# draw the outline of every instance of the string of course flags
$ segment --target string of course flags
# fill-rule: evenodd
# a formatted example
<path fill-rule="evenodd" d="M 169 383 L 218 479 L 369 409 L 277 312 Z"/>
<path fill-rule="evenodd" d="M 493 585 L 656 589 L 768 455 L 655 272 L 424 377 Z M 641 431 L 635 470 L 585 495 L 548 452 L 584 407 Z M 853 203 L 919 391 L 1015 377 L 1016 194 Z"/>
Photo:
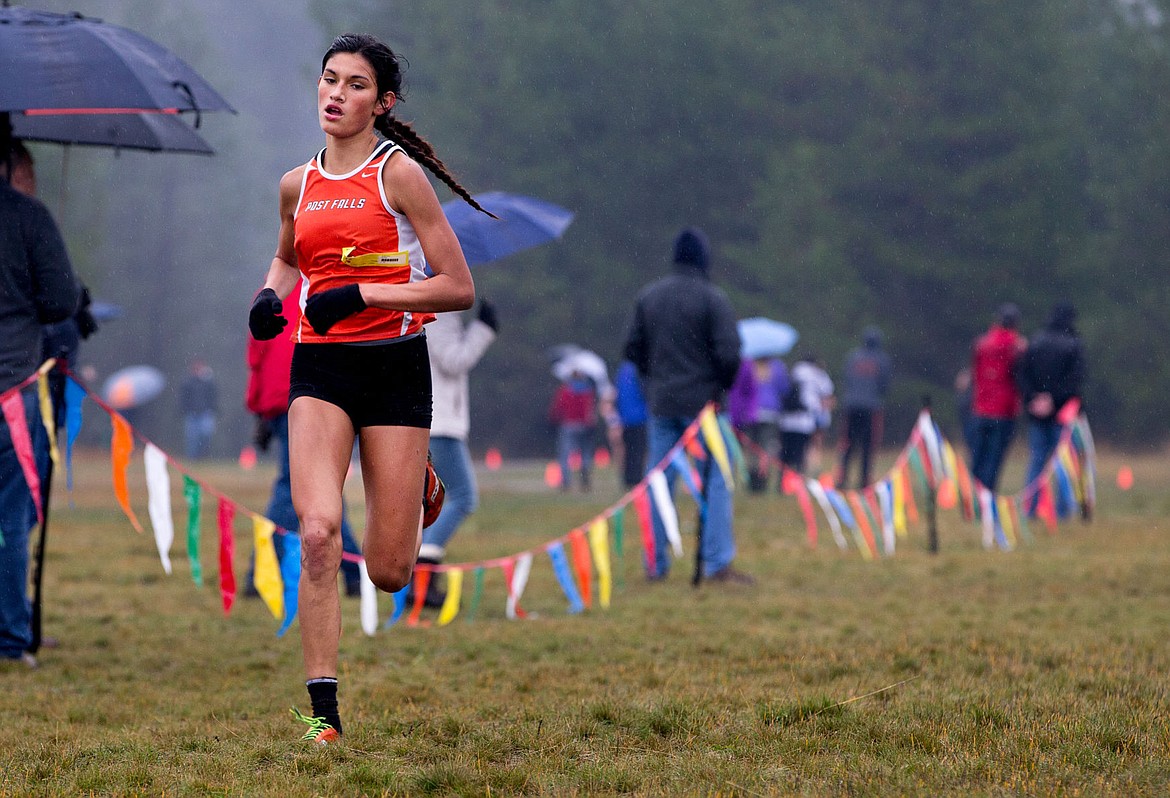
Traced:
<path fill-rule="evenodd" d="M 385 621 L 379 616 L 377 592 L 359 555 L 344 555 L 357 561 L 361 572 L 360 615 L 362 631 L 369 636 L 400 622 L 407 626 L 429 626 L 422 614 L 428 583 L 435 573 L 445 573 L 447 593 L 434 624 L 444 627 L 460 615 L 473 620 L 483 599 L 485 571 L 499 569 L 506 585 L 505 614 L 509 620 L 526 617 L 521 601 L 537 556 L 547 557 L 571 613 L 610 606 L 615 579 L 620 583 L 625 547 L 626 531 L 636 522 L 645 563 L 655 562 L 654 520 L 659 520 L 675 557 L 684 556 L 678 511 L 671 493 L 668 472 L 680 479 L 703 514 L 703 467 L 719 467 L 729 487 L 746 474 L 747 465 L 738 435 L 711 404 L 704 408 L 662 460 L 649 469 L 646 477 L 608 508 L 568 532 L 531 549 L 484 561 L 417 566 L 412 586 L 393 594 L 393 609 Z M 840 550 L 855 547 L 866 560 L 895 554 L 897 544 L 920 519 L 914 489 L 944 509 L 959 508 L 965 520 L 980 521 L 984 547 L 1008 550 L 1031 538 L 1027 518 L 1033 514 L 1051 531 L 1077 508 L 1088 519 L 1095 504 L 1095 454 L 1087 420 L 1073 408 L 1063 419 L 1061 440 L 1041 475 L 1014 496 L 997 495 L 977 483 L 926 410 L 921 413 L 908 440 L 885 477 L 861 490 L 841 491 L 777 464 L 785 493 L 798 499 L 810 547 L 818 545 L 818 508 Z M 110 416 L 112 484 L 116 500 L 135 530 L 145 531 L 131 505 L 127 475 L 137 439 L 142 443 L 149 519 L 164 572 L 171 574 L 175 533 L 170 472 L 181 474 L 186 511 L 186 558 L 193 582 L 202 587 L 206 568 L 201 558 L 204 503 L 213 500 L 218 538 L 218 582 L 224 614 L 230 614 L 238 591 L 234 570 L 237 518 L 250 520 L 255 587 L 284 634 L 295 619 L 300 571 L 300 538 L 197 478 L 181 463 L 139 433 L 123 416 L 66 372 L 64 425 L 67 484 L 72 489 L 72 450 L 82 426 L 82 402 L 87 397 Z M 35 383 L 53 464 L 62 463 L 47 382 L 52 360 L 0 397 L 0 402 L 26 482 L 39 510 L 41 489 L 21 392 Z"/>

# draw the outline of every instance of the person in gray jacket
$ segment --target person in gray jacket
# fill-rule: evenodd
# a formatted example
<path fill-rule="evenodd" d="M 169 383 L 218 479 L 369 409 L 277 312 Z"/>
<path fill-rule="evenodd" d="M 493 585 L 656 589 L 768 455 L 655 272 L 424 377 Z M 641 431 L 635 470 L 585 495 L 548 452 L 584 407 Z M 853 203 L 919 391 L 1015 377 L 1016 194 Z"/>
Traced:
<path fill-rule="evenodd" d="M 710 252 L 706 236 L 696 228 L 686 228 L 677 236 L 674 247 L 674 273 L 656 280 L 640 292 L 625 347 L 625 357 L 633 363 L 641 375 L 650 412 L 648 466 L 654 469 L 708 402 L 722 402 L 734 381 L 740 364 L 740 339 L 732 306 L 723 291 L 711 283 L 709 276 Z M 705 487 L 707 508 L 699 549 L 702 576 L 716 582 L 751 584 L 755 579 L 731 567 L 736 551 L 733 530 L 733 508 L 730 489 L 718 467 L 711 467 Z M 653 581 L 664 579 L 669 571 L 669 546 L 664 528 L 655 513 L 654 524 L 655 553 L 652 561 L 647 557 L 647 577 Z M 676 469 L 667 468 L 667 477 L 672 490 Z"/>
<path fill-rule="evenodd" d="M 433 404 L 430 447 L 434 468 L 446 486 L 446 495 L 442 510 L 436 521 L 424 530 L 417 563 L 440 565 L 445 557 L 446 546 L 464 520 L 478 506 L 478 491 L 467 441 L 470 427 L 468 375 L 497 337 L 498 319 L 494 306 L 481 299 L 476 319 L 465 325 L 460 312 L 441 313 L 426 327 L 430 360 Z M 437 579 L 432 575 L 424 602 L 429 607 L 441 606 L 446 596 Z"/>
<path fill-rule="evenodd" d="M 882 347 L 882 334 L 875 326 L 864 330 L 862 346 L 853 350 L 847 358 L 844 368 L 842 400 L 846 418 L 837 486 L 843 489 L 847 487 L 849 463 L 854 452 L 860 453 L 859 489 L 869 486 L 873 445 L 881 438 L 884 400 L 889 387 L 892 369 L 889 356 Z"/>
<path fill-rule="evenodd" d="M 71 317 L 78 307 L 80 287 L 69 260 L 60 233 L 45 206 L 9 185 L 9 179 L 19 167 L 31 169 L 31 160 L 21 146 L 2 141 L 0 145 L 0 396 L 12 390 L 37 369 L 42 349 L 43 325 L 59 322 Z M 36 658 L 27 651 L 32 642 L 31 607 L 28 595 L 29 533 L 36 519 L 35 508 L 7 424 L 0 425 L 0 527 L 5 545 L 0 546 L 0 660 L 14 660 L 35 667 Z M 26 389 L 21 397 L 34 451 L 38 450 L 45 432 L 37 408 L 37 391 Z"/>

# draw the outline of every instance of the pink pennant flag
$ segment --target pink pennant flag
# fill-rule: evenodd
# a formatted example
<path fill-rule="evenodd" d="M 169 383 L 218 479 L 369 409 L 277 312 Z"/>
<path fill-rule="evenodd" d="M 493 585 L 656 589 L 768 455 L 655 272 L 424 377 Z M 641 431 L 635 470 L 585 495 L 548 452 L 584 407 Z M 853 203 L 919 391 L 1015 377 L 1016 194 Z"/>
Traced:
<path fill-rule="evenodd" d="M 653 527 L 650 504 L 645 487 L 634 493 L 633 500 L 636 513 L 638 517 L 643 544 L 647 573 L 655 574 L 657 569 L 656 545 Z"/>
<path fill-rule="evenodd" d="M 814 509 L 806 486 L 803 477 L 794 470 L 787 468 L 782 468 L 782 488 L 785 494 L 796 495 L 806 525 L 807 539 L 809 546 L 815 549 L 818 539 L 818 528 Z"/>
<path fill-rule="evenodd" d="M 220 573 L 220 586 L 225 615 L 230 613 L 236 593 L 236 583 L 233 570 L 234 548 L 233 526 L 235 511 L 235 505 L 226 498 L 220 497 L 218 512 L 218 522 L 220 534 L 219 559 Z"/>
<path fill-rule="evenodd" d="M 1 403 L 3 414 L 9 428 L 10 439 L 36 508 L 38 523 L 43 521 L 43 508 L 40 485 L 23 398 L 19 391 L 14 390 L 4 396 Z"/>

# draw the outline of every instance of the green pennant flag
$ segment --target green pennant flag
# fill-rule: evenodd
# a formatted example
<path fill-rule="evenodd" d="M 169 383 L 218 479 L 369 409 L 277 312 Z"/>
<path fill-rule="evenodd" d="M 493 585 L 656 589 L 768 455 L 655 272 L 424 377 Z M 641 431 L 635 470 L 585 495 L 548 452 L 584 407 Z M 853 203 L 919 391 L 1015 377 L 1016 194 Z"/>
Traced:
<path fill-rule="evenodd" d="M 184 494 L 188 507 L 187 542 L 187 551 L 193 580 L 198 587 L 203 585 L 202 569 L 200 555 L 200 524 L 201 502 L 201 486 L 189 476 L 184 473 Z"/>
<path fill-rule="evenodd" d="M 911 469 L 924 493 L 927 493 L 931 490 L 921 458 L 921 456 L 916 445 L 909 448 L 908 459 Z"/>
<path fill-rule="evenodd" d="M 474 586 L 472 596 L 467 610 L 464 616 L 465 621 L 469 622 L 473 621 L 482 596 L 484 576 L 484 567 L 477 567 L 474 571 Z"/>

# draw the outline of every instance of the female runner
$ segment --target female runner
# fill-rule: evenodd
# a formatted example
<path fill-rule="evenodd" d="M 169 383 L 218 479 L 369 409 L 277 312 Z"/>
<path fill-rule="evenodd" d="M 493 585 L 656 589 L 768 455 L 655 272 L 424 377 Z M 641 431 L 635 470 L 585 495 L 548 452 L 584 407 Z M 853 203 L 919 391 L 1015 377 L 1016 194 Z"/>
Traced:
<path fill-rule="evenodd" d="M 432 393 L 424 325 L 437 312 L 470 308 L 475 288 L 465 258 L 420 163 L 474 207 L 483 210 L 448 172 L 430 145 L 390 112 L 401 97 L 401 72 L 396 54 L 372 35 L 346 34 L 335 39 L 323 58 L 316 103 L 327 145 L 310 162 L 285 174 L 281 180 L 279 242 L 264 285 L 251 307 L 248 324 L 256 339 L 272 338 L 285 328 L 281 300 L 304 275 L 299 301 L 304 313 L 295 330 L 289 407 L 291 490 L 300 525 L 302 564 L 298 604 L 305 671 L 312 709 L 309 717 L 292 710 L 309 728 L 302 739 L 324 744 L 339 740 L 342 732 L 337 696 L 340 613 L 337 579 L 341 558 L 342 488 L 357 434 L 367 511 L 363 548 L 369 577 L 378 588 L 394 593 L 409 582 L 418 552 L 425 509 L 429 521 L 438 514 L 442 489 L 427 459 Z"/>

